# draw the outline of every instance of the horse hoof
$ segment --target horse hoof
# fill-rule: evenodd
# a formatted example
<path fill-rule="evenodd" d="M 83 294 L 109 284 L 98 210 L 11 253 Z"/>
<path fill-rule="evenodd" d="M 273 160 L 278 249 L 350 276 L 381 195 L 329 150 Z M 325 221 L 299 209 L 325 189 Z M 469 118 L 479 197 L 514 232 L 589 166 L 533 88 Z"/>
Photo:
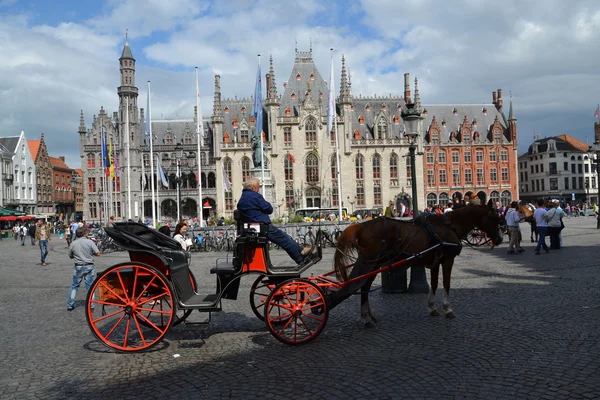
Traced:
<path fill-rule="evenodd" d="M 377 328 L 377 326 L 375 322 L 371 321 L 364 323 L 364 325 L 365 327 L 370 329 Z"/>
<path fill-rule="evenodd" d="M 377 318 L 372 315 L 369 317 L 371 318 L 372 322 L 376 324 L 378 322 Z"/>
<path fill-rule="evenodd" d="M 429 314 L 430 316 L 435 317 L 439 316 L 440 314 L 437 309 L 436 311 L 435 309 L 433 310 L 431 310 Z"/>
<path fill-rule="evenodd" d="M 455 315 L 453 311 L 449 311 L 451 312 L 447 312 L 445 315 L 446 318 L 451 319 L 455 318 Z"/>

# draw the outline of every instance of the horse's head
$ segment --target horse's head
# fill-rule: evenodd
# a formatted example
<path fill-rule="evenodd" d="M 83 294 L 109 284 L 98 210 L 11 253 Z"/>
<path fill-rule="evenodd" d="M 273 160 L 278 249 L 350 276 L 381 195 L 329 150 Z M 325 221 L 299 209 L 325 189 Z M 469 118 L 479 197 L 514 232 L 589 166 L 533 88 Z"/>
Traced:
<path fill-rule="evenodd" d="M 533 213 L 535 208 L 528 204 L 522 202 L 522 203 L 519 204 L 518 211 L 520 213 L 526 218 L 529 218 L 533 216 Z"/>
<path fill-rule="evenodd" d="M 480 207 L 481 211 L 478 216 L 477 226 L 491 239 L 494 245 L 498 245 L 503 242 L 502 233 L 500 227 L 500 219 L 497 211 L 491 199 L 487 205 Z"/>

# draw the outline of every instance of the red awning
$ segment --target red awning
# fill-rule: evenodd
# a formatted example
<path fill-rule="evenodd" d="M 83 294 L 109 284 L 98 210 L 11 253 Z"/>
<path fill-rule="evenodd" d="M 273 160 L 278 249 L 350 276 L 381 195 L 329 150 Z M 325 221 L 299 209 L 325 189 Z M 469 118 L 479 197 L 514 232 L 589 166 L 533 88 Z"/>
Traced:
<path fill-rule="evenodd" d="M 208 201 L 206 201 L 203 205 L 204 208 L 212 208 Z"/>
<path fill-rule="evenodd" d="M 15 216 L 1 216 L 0 219 L 0 221 L 16 221 L 17 219 L 17 217 Z"/>
<path fill-rule="evenodd" d="M 24 221 L 28 220 L 35 219 L 35 216 L 31 215 L 27 215 L 25 216 L 21 216 L 17 217 L 17 220 L 21 220 Z"/>

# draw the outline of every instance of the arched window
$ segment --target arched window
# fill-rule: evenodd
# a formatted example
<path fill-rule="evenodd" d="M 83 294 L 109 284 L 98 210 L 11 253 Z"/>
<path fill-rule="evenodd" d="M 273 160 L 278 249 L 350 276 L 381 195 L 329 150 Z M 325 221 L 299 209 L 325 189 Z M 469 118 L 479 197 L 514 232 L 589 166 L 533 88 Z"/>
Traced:
<path fill-rule="evenodd" d="M 171 173 L 168 177 L 168 183 L 169 189 L 177 189 L 176 179 L 176 175 L 175 173 Z"/>
<path fill-rule="evenodd" d="M 320 194 L 319 190 L 315 188 L 311 188 L 306 191 L 306 197 L 307 207 L 321 207 L 321 203 Z"/>
<path fill-rule="evenodd" d="M 203 172 L 201 175 L 201 182 L 202 188 L 207 188 L 207 183 L 206 174 Z"/>
<path fill-rule="evenodd" d="M 193 189 L 197 188 L 197 181 L 198 179 L 196 174 L 194 173 L 189 173 L 188 176 L 189 188 Z"/>
<path fill-rule="evenodd" d="M 378 120 L 377 129 L 377 138 L 380 139 L 384 139 L 388 137 L 388 125 L 384 118 L 382 117 Z"/>
<path fill-rule="evenodd" d="M 313 118 L 308 118 L 305 124 L 305 129 L 306 145 L 308 146 L 312 146 L 316 145 L 317 141 L 317 134 L 316 132 L 317 128 L 317 124 L 315 119 Z"/>
<path fill-rule="evenodd" d="M 498 202 L 500 202 L 500 196 L 499 192 L 495 191 L 492 191 L 490 194 L 490 199 L 494 204 Z"/>
<path fill-rule="evenodd" d="M 448 204 L 449 200 L 449 195 L 446 193 L 444 192 L 440 194 L 438 200 L 439 205 L 444 206 L 444 207 Z"/>
<path fill-rule="evenodd" d="M 373 179 L 381 179 L 381 157 L 379 154 L 375 154 L 373 158 L 372 164 L 373 170 Z"/>
<path fill-rule="evenodd" d="M 336 158 L 337 156 L 335 152 L 331 157 L 331 161 L 330 166 L 331 166 L 330 171 L 331 169 L 331 178 L 335 180 L 336 178 L 337 180 L 337 162 Z"/>
<path fill-rule="evenodd" d="M 242 183 L 244 183 L 250 176 L 250 159 L 247 157 L 243 157 L 241 161 L 242 171 Z"/>
<path fill-rule="evenodd" d="M 360 179 L 360 180 L 364 179 L 364 157 L 360 154 L 358 154 L 355 159 L 355 167 L 356 179 Z"/>
<path fill-rule="evenodd" d="M 287 181 L 293 181 L 294 177 L 293 176 L 293 163 L 291 159 L 290 160 L 290 156 L 289 152 L 287 156 L 284 160 L 284 179 Z"/>
<path fill-rule="evenodd" d="M 502 206 L 507 207 L 509 206 L 512 200 L 512 196 L 510 192 L 508 191 L 503 191 L 501 195 L 501 197 L 500 201 Z"/>
<path fill-rule="evenodd" d="M 429 193 L 427 196 L 427 207 L 432 207 L 437 204 L 437 196 L 433 193 Z"/>
<path fill-rule="evenodd" d="M 211 171 L 208 175 L 208 188 L 216 188 L 216 175 L 212 172 Z"/>
<path fill-rule="evenodd" d="M 232 162 L 231 158 L 227 157 L 226 156 L 223 160 L 223 166 L 224 172 L 227 176 L 229 180 L 229 182 L 232 182 Z"/>
<path fill-rule="evenodd" d="M 319 181 L 319 171 L 318 158 L 313 152 L 307 155 L 305 162 L 306 168 L 306 179 L 308 183 L 315 183 Z"/>
<path fill-rule="evenodd" d="M 185 145 L 193 144 L 193 140 L 191 136 L 192 135 L 185 135 L 183 140 Z"/>
<path fill-rule="evenodd" d="M 174 143 L 174 136 L 171 134 L 167 134 L 165 138 L 165 142 L 163 142 L 167 145 L 173 145 Z"/>
<path fill-rule="evenodd" d="M 393 153 L 390 158 L 390 179 L 398 179 L 398 155 L 394 153 Z"/>

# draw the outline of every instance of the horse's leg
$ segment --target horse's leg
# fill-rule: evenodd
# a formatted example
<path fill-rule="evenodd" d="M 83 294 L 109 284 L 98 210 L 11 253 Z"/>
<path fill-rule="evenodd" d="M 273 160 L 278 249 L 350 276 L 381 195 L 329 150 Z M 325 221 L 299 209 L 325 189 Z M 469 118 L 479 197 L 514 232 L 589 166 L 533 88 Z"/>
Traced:
<path fill-rule="evenodd" d="M 443 306 L 446 318 L 454 318 L 455 315 L 451 307 L 449 298 L 449 294 L 451 279 L 451 274 L 454 261 L 454 257 L 447 257 L 442 261 L 443 283 L 444 288 L 443 299 Z"/>
<path fill-rule="evenodd" d="M 369 303 L 369 298 L 368 298 L 371 285 L 375 278 L 375 275 L 367 280 L 364 284 L 361 289 L 361 318 L 367 328 L 372 328 L 376 327 L 377 320 L 372 314 Z"/>
<path fill-rule="evenodd" d="M 435 296 L 438 285 L 439 271 L 440 266 L 439 261 L 436 261 L 434 265 L 430 268 L 431 278 L 431 286 L 429 295 L 427 300 L 428 308 L 430 316 L 438 316 L 440 315 L 435 305 Z"/>

